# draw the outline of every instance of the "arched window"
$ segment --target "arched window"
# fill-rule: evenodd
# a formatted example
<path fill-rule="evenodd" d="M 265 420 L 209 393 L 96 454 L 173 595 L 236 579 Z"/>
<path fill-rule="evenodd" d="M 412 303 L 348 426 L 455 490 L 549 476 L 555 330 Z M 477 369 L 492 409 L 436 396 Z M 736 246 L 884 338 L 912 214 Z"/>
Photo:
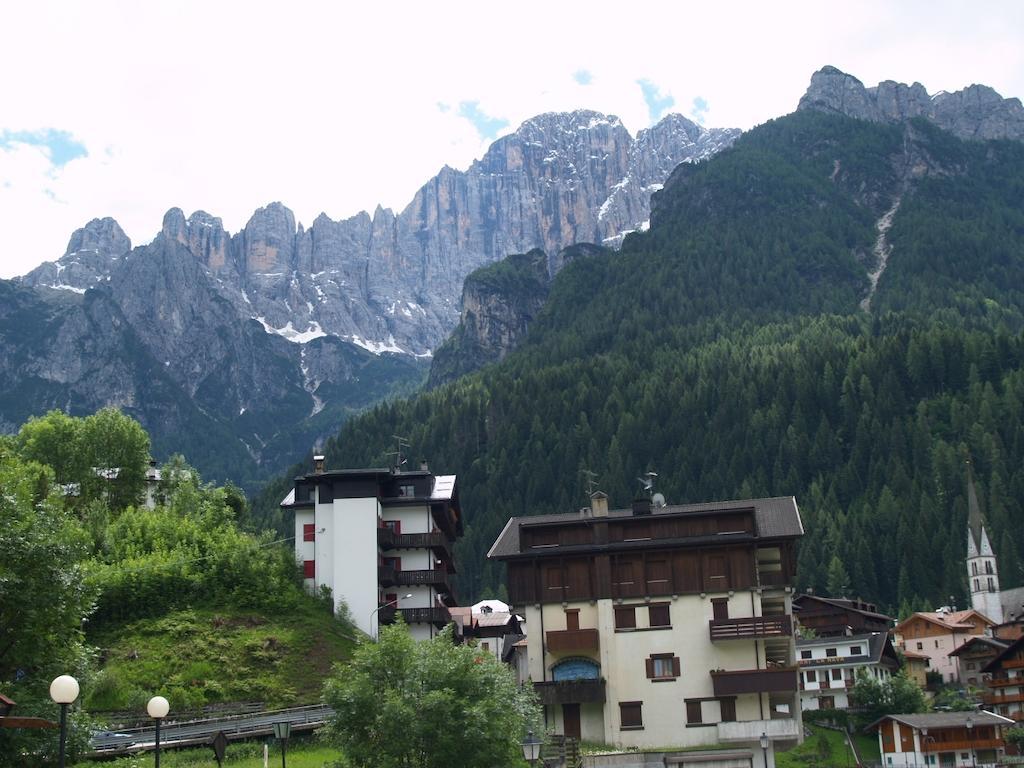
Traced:
<path fill-rule="evenodd" d="M 582 657 L 572 657 L 561 661 L 552 667 L 552 680 L 557 681 L 600 679 L 600 665 L 591 659 Z"/>
<path fill-rule="evenodd" d="M 971 563 L 972 570 L 972 574 L 973 576 L 977 576 L 979 575 L 979 571 L 978 566 L 976 561 Z"/>
<path fill-rule="evenodd" d="M 974 586 L 974 592 L 979 592 L 980 590 L 979 580 L 975 578 L 973 582 Z"/>
<path fill-rule="evenodd" d="M 986 574 L 994 574 L 993 563 L 992 561 L 985 561 L 985 570 Z"/>

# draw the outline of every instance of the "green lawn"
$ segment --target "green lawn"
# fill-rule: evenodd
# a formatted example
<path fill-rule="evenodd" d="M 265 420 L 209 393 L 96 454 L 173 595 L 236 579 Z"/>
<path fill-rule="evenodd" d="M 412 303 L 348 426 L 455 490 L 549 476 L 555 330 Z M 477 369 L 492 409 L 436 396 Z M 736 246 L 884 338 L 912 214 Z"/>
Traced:
<path fill-rule="evenodd" d="M 811 735 L 800 745 L 786 752 L 777 752 L 776 757 L 776 768 L 848 768 L 854 765 L 854 759 L 841 732 L 809 724 Z M 866 760 L 873 759 L 864 754 Z M 874 754 L 878 754 L 876 745 Z"/>
<path fill-rule="evenodd" d="M 314 738 L 291 741 L 286 757 L 287 768 L 339 768 L 343 765 L 340 750 L 320 745 Z M 217 768 L 212 749 L 191 749 L 161 751 L 161 768 Z M 248 742 L 229 744 L 223 764 L 225 768 L 263 768 L 263 743 Z M 141 755 L 116 759 L 112 761 L 76 763 L 72 768 L 151 768 L 154 761 L 153 752 L 148 752 Z M 281 754 L 276 741 L 271 741 L 269 765 L 275 768 L 281 765 Z"/>

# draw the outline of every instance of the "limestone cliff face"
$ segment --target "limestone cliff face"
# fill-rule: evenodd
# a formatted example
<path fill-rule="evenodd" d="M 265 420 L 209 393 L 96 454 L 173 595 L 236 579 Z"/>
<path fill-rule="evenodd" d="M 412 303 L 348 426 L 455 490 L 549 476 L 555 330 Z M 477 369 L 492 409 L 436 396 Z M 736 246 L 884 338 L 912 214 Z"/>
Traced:
<path fill-rule="evenodd" d="M 268 331 L 296 342 L 330 335 L 377 353 L 387 351 L 426 355 L 437 347 L 459 320 L 459 299 L 464 279 L 474 270 L 513 254 L 541 248 L 553 259 L 561 249 L 578 242 L 618 243 L 625 232 L 647 228 L 651 196 L 677 164 L 705 159 L 734 141 L 739 130 L 703 128 L 678 115 L 671 115 L 633 139 L 617 118 L 590 111 L 542 114 L 523 123 L 516 132 L 498 140 L 464 172 L 446 167 L 420 188 L 410 203 L 399 214 L 382 207 L 336 222 L 321 213 L 308 229 L 296 223 L 293 213 L 279 202 L 258 209 L 240 233 L 228 235 L 219 219 L 199 210 L 188 218 L 176 207 L 164 217 L 162 236 L 183 246 L 216 280 L 216 291 L 243 318 L 257 319 Z M 81 256 L 69 246 L 69 255 L 22 278 L 25 283 L 82 291 L 112 276 L 119 267 L 115 258 L 80 270 Z M 114 238 L 114 221 L 103 225 L 110 234 L 98 250 L 123 256 L 131 246 Z M 99 221 L 85 229 L 100 231 Z"/>
<path fill-rule="evenodd" d="M 922 84 L 909 85 L 886 80 L 872 88 L 866 88 L 860 80 L 833 67 L 827 66 L 813 74 L 808 90 L 800 100 L 798 108 L 834 112 L 856 118 L 878 122 L 899 122 L 916 117 L 924 118 L 962 139 L 977 140 L 1000 139 L 1024 139 L 1024 108 L 1018 98 L 1003 98 L 990 87 L 976 84 L 953 93 L 941 92 L 930 96 Z"/>
<path fill-rule="evenodd" d="M 462 297 L 462 310 L 459 324 L 433 357 L 428 383 L 428 387 L 436 387 L 489 364 L 501 361 L 523 341 L 534 319 L 544 306 L 554 274 L 571 261 L 603 252 L 603 248 L 590 244 L 578 244 L 562 250 L 551 259 L 540 249 L 509 256 L 497 263 L 478 269 L 465 279 Z"/>
<path fill-rule="evenodd" d="M 94 219 L 71 235 L 65 254 L 56 262 L 46 262 L 23 277 L 21 281 L 30 286 L 41 286 L 81 293 L 87 288 L 104 279 L 116 268 L 118 262 L 131 248 L 131 242 L 114 219 L 108 218 Z"/>

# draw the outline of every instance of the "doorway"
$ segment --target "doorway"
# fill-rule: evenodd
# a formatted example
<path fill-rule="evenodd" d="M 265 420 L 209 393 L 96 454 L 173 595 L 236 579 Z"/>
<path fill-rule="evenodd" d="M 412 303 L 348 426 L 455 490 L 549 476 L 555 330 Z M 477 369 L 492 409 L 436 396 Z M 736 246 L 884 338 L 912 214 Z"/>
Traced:
<path fill-rule="evenodd" d="M 581 736 L 580 704 L 562 704 L 563 728 L 564 736 L 580 740 Z"/>

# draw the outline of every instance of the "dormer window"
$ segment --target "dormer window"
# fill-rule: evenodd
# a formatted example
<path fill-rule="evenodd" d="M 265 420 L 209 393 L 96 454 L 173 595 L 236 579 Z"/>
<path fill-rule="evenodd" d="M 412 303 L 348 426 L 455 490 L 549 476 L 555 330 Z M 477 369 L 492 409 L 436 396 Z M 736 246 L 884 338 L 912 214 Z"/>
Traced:
<path fill-rule="evenodd" d="M 399 486 L 398 492 L 398 496 L 406 498 L 415 497 L 415 486 L 412 484 L 404 484 Z"/>

